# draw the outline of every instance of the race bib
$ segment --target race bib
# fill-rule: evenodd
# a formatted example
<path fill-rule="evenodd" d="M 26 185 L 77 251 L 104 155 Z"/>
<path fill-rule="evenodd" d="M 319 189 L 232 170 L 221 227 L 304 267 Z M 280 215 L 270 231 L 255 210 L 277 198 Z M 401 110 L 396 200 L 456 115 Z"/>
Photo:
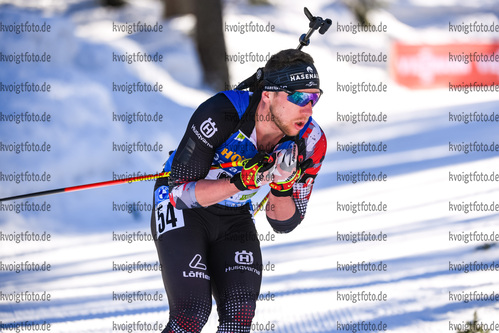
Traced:
<path fill-rule="evenodd" d="M 156 205 L 155 209 L 156 231 L 156 240 L 163 234 L 169 231 L 180 228 L 184 226 L 183 212 L 175 208 L 171 203 L 168 198 L 168 186 L 161 186 L 155 190 L 155 201 Z"/>

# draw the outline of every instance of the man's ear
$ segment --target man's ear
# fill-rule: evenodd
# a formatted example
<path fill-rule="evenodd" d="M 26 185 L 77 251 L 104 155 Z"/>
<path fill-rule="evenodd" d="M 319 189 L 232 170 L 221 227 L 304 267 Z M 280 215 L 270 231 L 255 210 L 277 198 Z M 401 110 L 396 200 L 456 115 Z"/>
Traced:
<path fill-rule="evenodd" d="M 261 98 L 261 99 L 265 99 L 268 102 L 270 96 L 269 95 L 270 92 L 268 91 L 262 91 Z"/>
<path fill-rule="evenodd" d="M 266 104 L 269 104 L 271 98 L 275 98 L 276 97 L 271 95 L 275 95 L 275 92 L 269 91 L 262 91 L 261 98 Z"/>

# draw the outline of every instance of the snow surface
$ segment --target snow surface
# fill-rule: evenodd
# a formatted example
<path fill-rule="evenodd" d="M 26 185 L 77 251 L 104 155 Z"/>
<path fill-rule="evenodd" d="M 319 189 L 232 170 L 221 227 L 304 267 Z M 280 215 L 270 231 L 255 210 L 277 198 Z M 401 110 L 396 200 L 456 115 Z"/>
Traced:
<path fill-rule="evenodd" d="M 262 295 L 272 295 L 275 299 L 258 301 L 255 331 L 296 332 L 316 332 L 355 331 L 352 324 L 360 322 L 383 323 L 389 332 L 451 332 L 450 323 L 461 324 L 472 319 L 474 310 L 482 323 L 499 323 L 499 304 L 494 301 L 451 301 L 448 293 L 499 292 L 498 271 L 464 272 L 449 270 L 449 263 L 499 263 L 499 246 L 484 250 L 482 242 L 449 242 L 449 233 L 477 232 L 498 233 L 498 212 L 449 212 L 449 202 L 495 202 L 499 191 L 495 182 L 475 183 L 449 182 L 449 172 L 496 172 L 499 159 L 494 153 L 449 153 L 448 142 L 496 142 L 499 137 L 494 123 L 457 123 L 448 121 L 448 112 L 497 112 L 499 98 L 496 93 L 453 94 L 444 89 L 411 91 L 392 82 L 386 66 L 336 62 L 336 52 L 388 52 L 392 40 L 421 42 L 490 41 L 497 35 L 481 34 L 460 35 L 448 32 L 448 21 L 499 21 L 496 0 L 475 2 L 406 0 L 393 1 L 372 16 L 374 21 L 388 24 L 387 34 L 336 33 L 335 22 L 346 24 L 354 20 L 339 2 L 322 0 L 307 4 L 312 14 L 333 19 L 333 27 L 323 36 L 313 35 L 312 44 L 304 50 L 314 55 L 325 93 L 313 113 L 328 137 L 328 152 L 310 202 L 305 220 L 294 232 L 262 241 L 264 263 L 270 264 L 263 277 Z M 202 84 L 200 67 L 190 35 L 195 24 L 191 16 L 162 21 L 160 3 L 152 0 L 130 1 L 130 5 L 119 10 L 99 8 L 93 1 L 36 1 L 0 0 L 0 22 L 46 22 L 53 26 L 50 34 L 15 34 L 1 31 L 0 53 L 49 52 L 53 62 L 42 64 L 19 64 L 0 62 L 0 81 L 5 83 L 29 81 L 51 83 L 53 93 L 19 95 L 1 92 L 1 113 L 51 113 L 51 123 L 24 123 L 0 122 L 0 140 L 4 143 L 31 141 L 53 145 L 49 153 L 24 153 L 0 152 L 0 171 L 5 174 L 28 172 L 51 173 L 51 182 L 1 182 L 0 197 L 112 179 L 114 173 L 157 173 L 171 149 L 176 148 L 192 110 L 214 92 Z M 0 298 L 0 331 L 15 331 L 7 325 L 32 321 L 38 324 L 49 323 L 52 332 L 103 332 L 124 331 L 123 326 L 112 325 L 138 322 L 165 325 L 169 312 L 159 272 L 113 272 L 113 263 L 158 262 L 152 241 L 113 241 L 113 233 L 149 232 L 149 211 L 112 211 L 113 203 L 151 202 L 152 182 L 143 182 L 36 198 L 27 201 L 51 204 L 51 212 L 8 212 L 3 205 L 0 214 L 0 233 L 13 235 L 26 231 L 51 234 L 51 242 L 12 242 L 0 237 L 0 261 L 4 264 L 27 262 L 51 263 L 51 271 L 19 272 L 0 270 L 0 292 L 4 295 L 26 291 L 51 294 L 50 302 L 13 302 Z M 264 55 L 295 46 L 307 26 L 301 1 L 274 2 L 272 7 L 254 7 L 241 0 L 225 1 L 224 20 L 229 24 L 256 22 L 275 25 L 275 32 L 242 34 L 225 31 L 228 55 L 254 51 Z M 126 95 L 112 92 L 112 82 L 161 82 L 166 88 L 163 93 Z M 354 81 L 385 82 L 390 86 L 386 94 L 352 94 L 336 92 L 336 84 Z M 111 24 L 138 21 L 164 24 L 164 33 L 113 34 Z M 164 54 L 163 63 L 128 64 L 112 62 L 112 54 L 138 51 Z M 388 152 L 379 154 L 337 152 L 337 144 L 361 141 L 387 143 Z M 138 111 L 163 114 L 164 122 L 130 124 L 112 121 L 112 114 Z M 387 123 L 345 123 L 336 121 L 336 113 L 363 112 L 386 113 Z M 388 175 L 388 182 L 338 182 L 337 174 L 364 170 Z M 112 144 L 136 141 L 163 144 L 163 151 L 126 153 L 112 151 Z M 341 212 L 336 204 L 361 201 L 387 204 L 387 212 Z M 264 63 L 230 63 L 231 84 L 238 84 Z M 365 272 L 340 271 L 337 266 L 361 261 L 387 264 L 387 271 Z M 160 293 L 164 301 L 113 301 L 113 293 L 136 292 Z M 364 231 L 388 236 L 385 242 L 351 242 L 339 240 L 338 235 Z M 338 295 L 361 292 L 386 293 L 386 302 L 339 301 Z M 273 234 L 263 214 L 256 215 L 256 224 L 263 238 Z M 217 321 L 215 306 L 204 331 L 215 332 Z"/>

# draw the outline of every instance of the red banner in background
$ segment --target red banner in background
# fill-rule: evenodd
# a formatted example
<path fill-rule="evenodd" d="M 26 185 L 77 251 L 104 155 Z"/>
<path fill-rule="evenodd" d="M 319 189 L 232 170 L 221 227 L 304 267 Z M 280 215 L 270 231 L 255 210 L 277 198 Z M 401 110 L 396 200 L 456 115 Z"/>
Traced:
<path fill-rule="evenodd" d="M 391 50 L 390 63 L 391 74 L 395 81 L 401 85 L 416 89 L 437 88 L 448 87 L 453 84 L 499 85 L 499 43 L 453 44 L 429 45 L 412 45 L 401 43 L 394 43 Z"/>

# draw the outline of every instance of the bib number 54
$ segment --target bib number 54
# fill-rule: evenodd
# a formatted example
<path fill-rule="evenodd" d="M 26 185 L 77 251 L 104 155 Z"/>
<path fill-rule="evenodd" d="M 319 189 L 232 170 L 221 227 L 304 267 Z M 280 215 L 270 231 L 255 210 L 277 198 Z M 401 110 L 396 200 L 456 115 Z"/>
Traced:
<path fill-rule="evenodd" d="M 165 201 L 158 203 L 156 207 L 156 223 L 157 239 L 161 235 L 169 231 L 180 228 L 184 226 L 183 213 L 179 210 L 173 207 L 173 206 L 170 202 L 165 200 Z"/>

